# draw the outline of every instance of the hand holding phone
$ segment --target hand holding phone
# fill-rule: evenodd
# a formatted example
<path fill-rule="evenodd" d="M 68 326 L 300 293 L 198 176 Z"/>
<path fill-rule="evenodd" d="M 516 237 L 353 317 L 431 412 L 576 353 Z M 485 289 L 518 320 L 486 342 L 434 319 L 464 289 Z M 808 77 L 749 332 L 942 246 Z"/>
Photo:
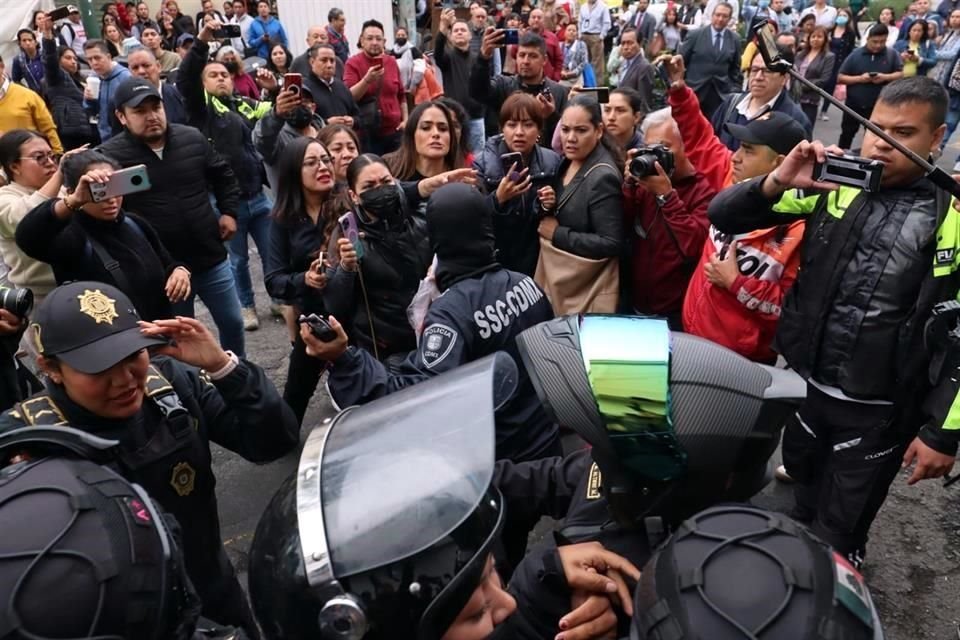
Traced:
<path fill-rule="evenodd" d="M 283 89 L 288 90 L 292 92 L 299 97 L 302 89 L 302 81 L 303 83 L 302 75 L 298 73 L 288 73 L 283 75 Z"/>
<path fill-rule="evenodd" d="M 215 29 L 212 33 L 214 38 L 220 39 L 241 38 L 241 27 L 236 24 L 227 24 Z"/>
<path fill-rule="evenodd" d="M 299 324 L 307 324 L 312 334 L 323 342 L 333 342 L 337 337 L 337 333 L 326 320 L 316 314 L 311 314 L 308 316 L 301 314 L 298 320 Z"/>
<path fill-rule="evenodd" d="M 364 254 L 364 249 L 360 237 L 356 214 L 352 211 L 350 211 L 340 217 L 338 221 L 344 236 L 353 246 L 358 261 L 363 259 Z"/>
<path fill-rule="evenodd" d="M 112 173 L 106 182 L 91 182 L 89 186 L 92 202 L 99 202 L 111 198 L 149 190 L 152 186 L 145 165 L 141 164 L 126 168 Z"/>

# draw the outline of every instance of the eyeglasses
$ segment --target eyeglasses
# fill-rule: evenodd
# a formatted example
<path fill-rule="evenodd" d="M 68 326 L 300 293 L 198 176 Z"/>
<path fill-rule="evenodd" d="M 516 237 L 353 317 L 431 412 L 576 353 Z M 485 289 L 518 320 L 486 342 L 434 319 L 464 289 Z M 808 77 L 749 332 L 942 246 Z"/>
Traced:
<path fill-rule="evenodd" d="M 749 75 L 751 76 L 755 75 L 759 73 L 760 75 L 765 76 L 774 72 L 769 70 L 764 67 L 751 67 L 749 70 Z"/>
<path fill-rule="evenodd" d="M 59 155 L 52 152 L 45 153 L 39 153 L 19 158 L 22 160 L 28 159 L 32 160 L 39 165 L 50 163 L 56 164 L 59 159 Z"/>
<path fill-rule="evenodd" d="M 333 159 L 329 156 L 322 156 L 318 158 L 312 158 L 306 161 L 301 166 L 306 169 L 316 169 L 321 163 L 324 165 L 329 166 L 333 164 Z"/>

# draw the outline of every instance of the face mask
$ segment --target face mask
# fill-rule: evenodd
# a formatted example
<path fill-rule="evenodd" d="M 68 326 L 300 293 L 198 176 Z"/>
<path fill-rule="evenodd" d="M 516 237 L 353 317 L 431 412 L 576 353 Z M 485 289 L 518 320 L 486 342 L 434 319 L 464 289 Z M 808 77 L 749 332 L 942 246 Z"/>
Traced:
<path fill-rule="evenodd" d="M 305 129 L 313 120 L 314 113 L 310 109 L 303 105 L 298 105 L 290 115 L 286 116 L 285 121 L 291 125 L 294 129 Z"/>
<path fill-rule="evenodd" d="M 236 75 L 239 71 L 240 67 L 238 62 L 234 61 L 229 61 L 225 63 L 224 62 L 224 66 L 228 72 L 232 75 Z"/>
<path fill-rule="evenodd" d="M 836 24 L 842 26 L 847 24 L 849 19 L 845 16 L 838 16 L 836 20 Z"/>
<path fill-rule="evenodd" d="M 395 184 L 386 184 L 366 191 L 359 195 L 360 203 L 364 211 L 382 220 L 394 218 L 401 214 L 401 197 L 399 187 Z"/>
<path fill-rule="evenodd" d="M 396 37 L 395 42 L 398 47 L 402 47 L 403 46 L 407 43 L 407 39 L 405 38 L 397 38 Z"/>

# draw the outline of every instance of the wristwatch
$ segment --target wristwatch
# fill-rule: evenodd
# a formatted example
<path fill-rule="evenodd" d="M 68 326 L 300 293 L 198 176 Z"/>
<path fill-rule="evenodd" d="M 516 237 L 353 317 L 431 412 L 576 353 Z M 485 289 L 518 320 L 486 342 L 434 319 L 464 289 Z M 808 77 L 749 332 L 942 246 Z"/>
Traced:
<path fill-rule="evenodd" d="M 657 203 L 657 205 L 661 207 L 664 206 L 669 199 L 675 192 L 672 188 L 670 191 L 665 194 L 661 195 L 655 195 L 655 199 Z"/>

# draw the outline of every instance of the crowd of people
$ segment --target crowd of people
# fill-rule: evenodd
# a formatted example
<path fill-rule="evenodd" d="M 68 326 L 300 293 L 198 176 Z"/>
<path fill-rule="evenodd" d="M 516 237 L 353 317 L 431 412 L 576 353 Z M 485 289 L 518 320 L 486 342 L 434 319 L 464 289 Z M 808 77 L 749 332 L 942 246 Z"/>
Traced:
<path fill-rule="evenodd" d="M 845 575 L 862 608 L 840 599 L 798 618 L 836 626 L 838 638 L 874 638 L 880 624 L 861 577 L 869 531 L 899 470 L 914 464 L 909 483 L 948 474 L 960 440 L 958 320 L 960 316 L 960 208 L 884 137 L 866 130 L 846 111 L 836 146 L 815 136 L 831 109 L 815 85 L 921 157 L 939 158 L 960 118 L 960 0 L 916 0 L 900 19 L 887 7 L 870 23 L 865 1 L 838 9 L 824 0 L 669 2 L 660 16 L 643 0 L 612 10 L 601 0 L 417 5 L 417 32 L 365 20 L 356 44 L 345 38 L 346 11 L 333 7 L 326 23 L 292 35 L 267 0 L 205 1 L 195 17 L 168 1 L 106 4 L 99 38 L 88 32 L 75 7 L 57 24 L 43 11 L 16 34 L 20 53 L 0 69 L 0 265 L 0 333 L 6 360 L 0 364 L 0 471 L 26 483 L 69 476 L 74 505 L 100 508 L 119 495 L 123 516 L 145 525 L 167 511 L 180 526 L 155 528 L 182 602 L 175 609 L 195 616 L 159 638 L 191 637 L 197 614 L 253 637 L 409 637 L 444 639 L 624 637 L 701 637 L 720 617 L 747 637 L 819 637 L 799 623 L 749 635 L 751 612 L 707 614 L 680 594 L 697 583 L 712 612 L 730 605 L 717 581 L 705 588 L 697 531 L 714 541 L 766 518 L 769 534 L 785 537 L 800 589 L 833 593 L 832 575 Z M 641 516 L 624 516 L 613 487 L 667 445 L 635 430 L 658 413 L 637 388 L 626 417 L 606 414 L 611 395 L 597 391 L 602 368 L 586 372 L 607 431 L 638 439 L 619 466 L 583 432 L 561 421 L 522 334 L 543 326 L 570 337 L 559 318 L 582 313 L 658 319 L 637 337 L 686 333 L 717 345 L 756 377 L 785 366 L 805 381 L 807 399 L 783 427 L 783 465 L 776 476 L 796 489 L 791 519 L 745 507 L 696 512 L 743 496 L 728 478 L 699 473 L 692 455 L 683 483 L 712 483 L 710 498 L 685 501 L 667 490 L 678 475 L 627 484 L 630 495 L 660 495 Z M 251 554 L 251 607 L 221 543 L 210 441 L 259 464 L 296 450 L 302 423 L 322 381 L 337 407 L 364 406 L 309 434 L 297 480 L 285 483 L 263 517 Z M 139 603 L 128 614 L 54 619 L 24 614 L 8 625 L 28 637 L 121 637 L 157 612 Z M 411 406 L 432 421 L 490 429 L 495 470 L 477 471 L 483 438 L 456 443 L 426 427 L 413 440 L 446 448 L 447 458 L 427 455 L 382 425 L 411 421 Z M 246 332 L 257 330 L 268 310 L 286 324 L 291 350 L 283 391 L 245 353 Z M 883 165 L 879 189 L 817 182 L 814 167 L 845 152 Z M 766 64 L 747 25 L 772 24 L 778 51 L 810 85 Z M 366 447 L 402 458 L 395 470 L 340 469 Z M 527 549 L 528 534 L 543 514 L 568 523 L 546 549 Z M 488 408 L 474 398 L 492 361 L 511 392 Z M 304 486 L 326 473 L 341 495 L 323 493 L 322 515 L 305 513 Z M 384 522 L 363 531 L 357 505 L 339 510 L 363 486 Z M 105 440 L 114 441 L 110 477 L 57 457 L 102 459 Z M 479 473 L 481 487 L 454 499 L 443 483 Z M 654 553 L 647 523 L 655 514 L 672 538 Z M 197 296 L 210 312 L 216 334 L 194 318 Z M 20 607 L 31 588 L 19 581 L 10 593 Z M 590 361 L 586 334 L 568 343 Z M 307 50 L 294 57 L 289 40 L 303 35 Z M 151 494 L 133 499 L 121 476 Z M 251 276 L 250 259 L 261 261 L 264 283 Z M 611 536 L 611 517 L 630 534 Z M 33 547 L 16 541 L 5 557 Z M 392 550 L 372 551 L 386 535 Z"/>

